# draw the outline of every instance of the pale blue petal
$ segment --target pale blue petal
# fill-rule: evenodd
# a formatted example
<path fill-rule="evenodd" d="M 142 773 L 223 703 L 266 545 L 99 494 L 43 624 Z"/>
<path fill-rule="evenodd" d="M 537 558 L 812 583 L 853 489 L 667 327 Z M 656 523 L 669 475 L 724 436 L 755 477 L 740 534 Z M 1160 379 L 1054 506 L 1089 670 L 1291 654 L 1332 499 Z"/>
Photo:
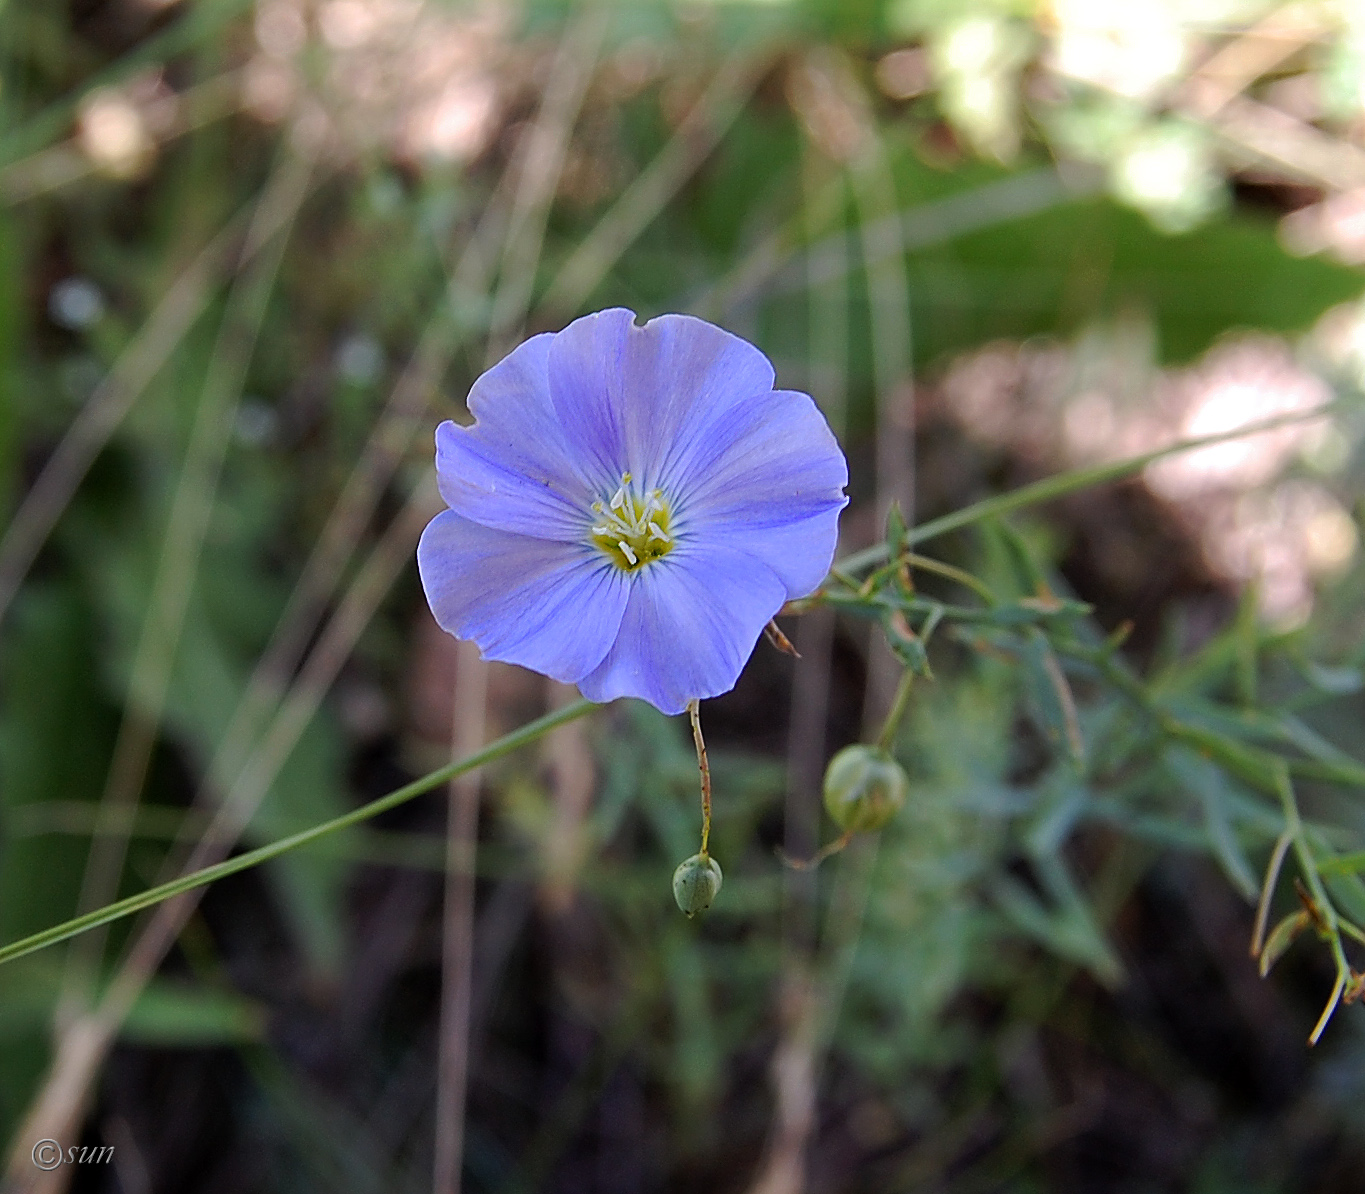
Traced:
<path fill-rule="evenodd" d="M 672 479 L 687 473 L 693 456 L 707 448 L 711 426 L 748 398 L 772 389 L 774 375 L 770 362 L 757 348 L 709 323 L 686 315 L 664 315 L 638 328 L 630 310 L 612 309 L 578 319 L 554 336 L 548 356 L 550 394 L 567 442 L 580 459 L 591 464 L 598 485 L 615 485 L 623 471 L 630 471 L 643 487 L 670 486 Z"/>
<path fill-rule="evenodd" d="M 548 359 L 555 333 L 541 333 L 524 342 L 475 380 L 467 398 L 467 407 L 477 421 L 476 426 L 488 450 L 510 468 L 551 484 L 568 486 L 581 483 L 584 475 L 577 465 L 569 442 L 564 436 L 549 392 Z"/>
<path fill-rule="evenodd" d="M 482 421 L 471 427 L 461 427 L 448 420 L 438 426 L 436 434 L 436 466 L 439 491 L 449 506 L 461 515 L 488 528 L 567 543 L 585 541 L 590 523 L 592 492 L 563 468 L 551 456 L 544 465 L 505 449 Z"/>
<path fill-rule="evenodd" d="M 518 664 L 567 683 L 576 682 L 599 665 L 616 639 L 628 599 L 628 577 L 594 549 L 494 531 L 449 510 L 438 515 L 425 529 L 417 550 L 419 572 L 427 600 L 439 625 L 456 637 L 475 641 L 486 659 Z"/>
<path fill-rule="evenodd" d="M 644 699 L 669 715 L 683 712 L 690 700 L 715 696 L 732 689 L 761 632 L 785 600 L 786 588 L 770 568 L 739 551 L 723 545 L 704 548 L 684 546 L 633 574 L 630 595 L 615 644 L 597 668 L 577 682 L 584 696 L 602 703 L 623 696 Z"/>
<path fill-rule="evenodd" d="M 839 514 L 844 502 L 827 505 L 817 512 L 783 525 L 750 525 L 741 514 L 717 524 L 712 532 L 716 539 L 742 552 L 751 560 L 770 568 L 783 582 L 786 600 L 793 600 L 813 594 L 828 575 L 837 546 Z"/>
<path fill-rule="evenodd" d="M 836 548 L 839 513 L 848 502 L 843 490 L 848 478 L 846 461 L 822 414 L 808 395 L 791 391 L 771 391 L 750 400 L 715 428 L 715 442 L 680 487 L 686 498 L 677 520 L 681 533 L 705 544 L 724 543 L 767 565 L 781 578 L 790 600 L 813 592 L 826 576 Z"/>
<path fill-rule="evenodd" d="M 437 471 L 439 488 L 449 507 L 488 527 L 567 542 L 582 539 L 590 516 L 588 508 L 596 493 L 586 484 L 563 437 L 549 393 L 547 356 L 554 335 L 547 333 L 530 338 L 478 378 L 466 401 L 477 422 L 466 428 L 446 421 L 437 430 Z"/>

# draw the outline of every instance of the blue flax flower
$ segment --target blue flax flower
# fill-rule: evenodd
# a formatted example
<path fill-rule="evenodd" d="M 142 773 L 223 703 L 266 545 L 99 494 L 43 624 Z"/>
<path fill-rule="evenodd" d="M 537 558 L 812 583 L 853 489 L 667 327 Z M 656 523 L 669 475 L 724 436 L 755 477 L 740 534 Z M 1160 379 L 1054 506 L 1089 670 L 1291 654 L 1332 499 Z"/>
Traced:
<path fill-rule="evenodd" d="M 668 314 L 636 327 L 632 311 L 614 308 L 578 319 L 561 331 L 528 339 L 476 381 L 467 400 L 474 424 L 443 423 L 436 432 L 438 487 L 449 508 L 427 526 L 416 553 L 425 594 L 442 629 L 478 645 L 485 658 L 518 664 L 577 686 L 592 701 L 638 696 L 668 714 L 732 689 L 763 628 L 787 600 L 814 592 L 833 560 L 847 464 L 823 416 L 806 394 L 773 389 L 774 369 L 751 344 L 695 317 Z"/>

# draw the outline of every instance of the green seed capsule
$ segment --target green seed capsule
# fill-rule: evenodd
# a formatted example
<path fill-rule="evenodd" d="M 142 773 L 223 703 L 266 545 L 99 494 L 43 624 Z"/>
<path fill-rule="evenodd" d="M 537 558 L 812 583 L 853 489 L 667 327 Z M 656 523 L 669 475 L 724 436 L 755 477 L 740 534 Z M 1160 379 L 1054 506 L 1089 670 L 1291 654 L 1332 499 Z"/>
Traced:
<path fill-rule="evenodd" d="M 709 908 L 722 886 L 722 872 L 718 863 L 708 855 L 696 854 L 682 862 L 675 870 L 672 880 L 673 893 L 679 908 L 690 918 Z"/>
<path fill-rule="evenodd" d="M 849 833 L 874 832 L 883 828 L 906 802 L 909 784 L 905 771 L 886 751 L 864 744 L 854 744 L 838 752 L 830 762 L 824 778 L 823 799 L 826 810 L 839 827 Z"/>

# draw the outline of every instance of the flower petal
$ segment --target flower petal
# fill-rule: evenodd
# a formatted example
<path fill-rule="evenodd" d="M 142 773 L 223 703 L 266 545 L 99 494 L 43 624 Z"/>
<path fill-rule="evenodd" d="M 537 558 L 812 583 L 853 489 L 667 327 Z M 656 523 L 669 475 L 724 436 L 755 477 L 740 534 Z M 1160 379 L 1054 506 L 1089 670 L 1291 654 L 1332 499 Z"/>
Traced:
<path fill-rule="evenodd" d="M 478 424 L 465 428 L 447 420 L 438 426 L 436 434 L 436 466 L 439 491 L 449 506 L 468 519 L 489 528 L 566 544 L 586 541 L 590 516 L 591 491 L 579 482 L 555 476 L 550 468 L 559 463 L 549 458 L 547 467 L 506 451 Z"/>
<path fill-rule="evenodd" d="M 684 711 L 689 701 L 730 691 L 753 650 L 760 632 L 785 601 L 785 586 L 769 567 L 740 552 L 721 544 L 706 549 L 681 547 L 633 576 L 630 595 L 615 643 L 597 668 L 577 682 L 584 696 L 601 703 L 623 696 L 639 697 L 671 715 Z"/>
<path fill-rule="evenodd" d="M 451 508 L 484 526 L 570 543 L 584 538 L 592 494 L 567 449 L 549 393 L 547 361 L 552 334 L 542 334 L 525 342 L 478 378 L 470 392 L 467 403 L 477 422 L 466 428 L 447 421 L 437 429 L 437 474 L 441 494 Z"/>
<path fill-rule="evenodd" d="M 680 532 L 706 544 L 721 542 L 763 562 L 782 579 L 789 599 L 809 595 L 826 576 L 836 547 L 839 513 L 849 500 L 842 491 L 848 480 L 847 463 L 822 413 L 807 394 L 780 390 L 754 397 L 713 428 L 713 449 L 693 459 L 693 473 L 679 486 L 687 499 L 677 518 Z"/>
<path fill-rule="evenodd" d="M 436 516 L 423 533 L 417 551 L 419 572 L 427 599 L 439 625 L 454 636 L 475 641 L 485 658 L 518 664 L 565 682 L 576 682 L 600 663 L 616 639 L 629 594 L 628 578 L 600 553 L 586 546 L 561 544 L 490 529 L 448 510 Z"/>
<path fill-rule="evenodd" d="M 707 447 L 709 428 L 739 402 L 772 389 L 774 374 L 771 364 L 757 348 L 718 327 L 688 315 L 663 315 L 637 328 L 632 311 L 616 308 L 580 318 L 555 335 L 548 354 L 549 388 L 554 407 L 571 447 L 592 465 L 598 485 L 615 486 L 622 471 L 631 471 L 644 487 L 669 486 L 673 478 L 687 472 L 692 456 Z"/>

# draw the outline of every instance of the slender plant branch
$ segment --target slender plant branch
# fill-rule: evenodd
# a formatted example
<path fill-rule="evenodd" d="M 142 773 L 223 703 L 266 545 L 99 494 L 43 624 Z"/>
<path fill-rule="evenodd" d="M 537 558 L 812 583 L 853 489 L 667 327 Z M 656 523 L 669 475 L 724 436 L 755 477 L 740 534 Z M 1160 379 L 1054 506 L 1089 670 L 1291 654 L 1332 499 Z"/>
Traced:
<path fill-rule="evenodd" d="M 939 575 L 973 591 L 988 605 L 998 605 L 998 599 L 988 586 L 973 574 L 945 562 L 913 553 L 906 553 L 900 558 L 911 567 Z"/>
<path fill-rule="evenodd" d="M 547 732 L 576 719 L 599 707 L 588 700 L 580 700 L 528 723 L 465 758 L 449 764 L 352 811 L 269 844 L 189 874 L 0 947 L 0 965 L 92 929 L 121 919 L 178 895 L 242 871 L 387 812 L 463 774 L 494 761 L 543 736 Z"/>
<path fill-rule="evenodd" d="M 1086 488 L 1122 479 L 1140 472 L 1148 465 L 1165 457 L 1324 417 L 1342 408 L 1344 401 L 1338 398 L 1310 410 L 1259 421 L 1230 431 L 1188 439 L 1124 460 L 1062 473 L 973 504 L 909 529 L 907 543 L 914 545 L 981 521 L 1052 500 Z M 883 563 L 888 559 L 889 551 L 886 543 L 879 543 L 838 561 L 834 567 L 846 574 Z"/>
<path fill-rule="evenodd" d="M 1287 828 L 1278 838 L 1268 862 L 1254 924 L 1250 953 L 1253 958 L 1259 958 L 1263 949 L 1271 899 L 1278 880 L 1284 859 L 1293 840 L 1291 832 Z"/>
<path fill-rule="evenodd" d="M 894 742 L 896 733 L 909 703 L 914 681 L 914 673 L 908 668 L 903 671 L 891 706 L 884 720 L 877 737 L 876 744 L 882 751 L 889 751 Z"/>
<path fill-rule="evenodd" d="M 708 858 L 709 836 L 711 825 L 711 779 L 707 751 L 701 729 L 698 700 L 691 700 L 688 707 L 700 773 L 702 812 L 703 817 L 701 839 L 700 854 L 703 859 Z"/>
<path fill-rule="evenodd" d="M 1302 822 L 1287 763 L 1278 759 L 1274 775 L 1275 783 L 1285 818 L 1285 833 L 1291 840 L 1299 866 L 1315 907 L 1309 909 L 1321 936 L 1328 942 L 1336 965 L 1336 980 L 1331 994 L 1308 1039 L 1309 1045 L 1316 1045 L 1337 1007 L 1351 975 L 1351 969 L 1342 946 L 1339 917 L 1324 888 Z"/>

